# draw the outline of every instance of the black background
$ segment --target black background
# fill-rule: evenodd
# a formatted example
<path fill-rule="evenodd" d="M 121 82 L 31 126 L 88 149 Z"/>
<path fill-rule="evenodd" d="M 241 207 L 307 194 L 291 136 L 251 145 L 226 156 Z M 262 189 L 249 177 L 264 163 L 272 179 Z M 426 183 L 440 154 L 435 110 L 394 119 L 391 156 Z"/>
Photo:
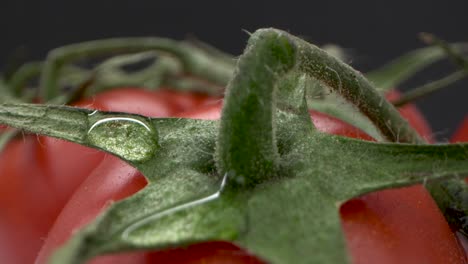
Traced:
<path fill-rule="evenodd" d="M 49 49 L 62 45 L 92 39 L 122 36 L 161 36 L 179 39 L 192 35 L 223 50 L 237 55 L 241 53 L 249 36 L 243 29 L 251 32 L 260 27 L 276 27 L 301 36 L 316 44 L 335 43 L 348 49 L 353 58 L 349 62 L 354 67 L 364 72 L 376 67 L 393 58 L 412 49 L 424 46 L 418 39 L 418 32 L 430 32 L 448 41 L 468 41 L 468 0 L 438 1 L 384 0 L 339 1 L 335 0 L 323 1 L 153 1 L 108 0 L 82 1 L 47 0 L 38 1 L 10 0 L 0 0 L 0 22 L 1 30 L 0 53 L 0 65 L 4 65 L 10 55 L 21 49 L 26 60 L 43 59 Z M 462 81 L 445 90 L 419 101 L 418 104 L 428 117 L 439 140 L 446 140 L 467 113 L 468 81 Z M 403 90 L 434 80 L 455 69 L 448 61 L 432 67 L 402 85 Z"/>

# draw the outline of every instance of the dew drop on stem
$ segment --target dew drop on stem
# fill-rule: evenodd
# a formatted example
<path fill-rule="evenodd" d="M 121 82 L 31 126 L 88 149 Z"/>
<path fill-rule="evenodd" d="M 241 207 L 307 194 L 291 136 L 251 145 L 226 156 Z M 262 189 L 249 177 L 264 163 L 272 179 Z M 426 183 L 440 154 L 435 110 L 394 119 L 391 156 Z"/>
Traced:
<path fill-rule="evenodd" d="M 133 162 L 141 162 L 147 160 L 153 156 L 158 146 L 158 137 L 156 129 L 144 118 L 138 118 L 133 116 L 101 114 L 95 111 L 88 115 L 89 122 L 89 126 L 86 139 L 88 144 L 95 146 L 121 157 L 126 160 Z"/>

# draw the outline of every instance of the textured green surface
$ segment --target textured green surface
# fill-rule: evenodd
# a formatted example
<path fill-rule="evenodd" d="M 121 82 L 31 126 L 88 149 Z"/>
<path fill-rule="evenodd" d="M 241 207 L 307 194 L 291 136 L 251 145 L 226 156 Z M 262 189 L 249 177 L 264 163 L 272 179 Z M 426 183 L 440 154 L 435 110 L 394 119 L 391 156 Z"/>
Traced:
<path fill-rule="evenodd" d="M 409 78 L 419 71 L 440 60 L 447 57 L 447 53 L 439 47 L 433 46 L 412 51 L 400 57 L 378 69 L 377 69 L 366 74 L 366 76 L 380 91 L 388 91 L 397 88 L 401 83 Z M 467 52 L 468 48 L 467 44 L 452 44 L 452 48 L 460 52 Z"/>
<path fill-rule="evenodd" d="M 158 38 L 118 38 L 114 39 L 99 40 L 69 45 L 53 50 L 49 53 L 42 72 L 41 79 L 42 98 L 47 102 L 57 96 L 61 92 L 57 88 L 60 74 L 64 67 L 69 63 L 77 59 L 90 58 L 107 54 L 126 53 L 132 53 L 148 51 L 156 51 L 170 54 L 179 59 L 185 73 L 193 74 L 206 79 L 215 83 L 224 84 L 232 74 L 232 63 L 218 56 L 213 56 L 198 48 L 183 42 L 178 42 L 170 39 Z"/>
<path fill-rule="evenodd" d="M 231 177 L 217 173 L 213 159 L 218 122 L 180 119 L 153 119 L 150 124 L 158 130 L 159 148 L 149 160 L 133 163 L 148 179 L 150 183 L 145 189 L 130 198 L 114 204 L 97 220 L 73 238 L 55 257 L 54 263 L 79 263 L 91 256 L 116 251 L 149 248 L 162 248 L 209 240 L 231 240 L 272 263 L 330 263 L 345 262 L 347 258 L 338 215 L 339 205 L 345 200 L 371 191 L 425 182 L 458 174 L 468 173 L 468 144 L 446 145 L 433 145 L 387 144 L 367 142 L 323 134 L 313 130 L 309 121 L 304 116 L 277 111 L 276 116 L 279 169 L 275 178 L 270 178 L 254 186 L 241 186 Z M 60 113 L 64 116 L 73 116 L 83 110 L 61 107 L 54 109 L 54 113 Z M 41 133 L 52 134 L 54 126 L 50 126 Z M 8 111 L 9 107 L 2 105 L 3 113 Z M 37 119 L 35 123 L 45 119 L 47 115 Z M 83 136 L 86 137 L 86 129 L 82 128 Z M 308 252 L 315 252 L 311 257 Z M 22 128 L 29 129 L 26 124 Z"/>

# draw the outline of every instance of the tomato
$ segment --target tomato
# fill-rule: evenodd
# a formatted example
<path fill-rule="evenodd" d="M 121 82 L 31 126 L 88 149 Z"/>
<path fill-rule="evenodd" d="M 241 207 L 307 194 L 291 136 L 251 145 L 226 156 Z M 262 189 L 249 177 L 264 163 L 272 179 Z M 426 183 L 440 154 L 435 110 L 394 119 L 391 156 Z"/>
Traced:
<path fill-rule="evenodd" d="M 93 169 L 101 160 L 104 153 L 77 145 L 57 140 L 32 136 L 27 136 L 22 139 L 12 140 L 0 154 L 0 203 L 2 221 L 7 222 L 0 227 L 6 229 L 0 233 L 2 238 L 9 238 L 1 243 L 0 258 L 7 263 L 31 263 L 41 245 L 56 217 L 74 189 Z M 14 248 L 22 248 L 22 254 L 9 255 L 15 253 Z M 16 258 L 24 259 L 24 261 L 16 262 Z M 18 238 L 21 233 L 25 234 L 23 238 Z M 80 160 L 84 164 L 79 164 L 75 160 Z M 30 223 L 34 218 L 34 225 Z"/>
<path fill-rule="evenodd" d="M 41 247 L 48 232 L 62 209 L 76 189 L 93 171 L 102 161 L 105 156 L 102 152 L 58 139 L 30 135 L 11 141 L 0 154 L 0 207 L 2 211 L 0 217 L 0 259 L 6 263 L 32 263 Z M 127 88 L 105 92 L 87 100 L 79 102 L 76 106 L 95 108 L 103 110 L 124 111 L 156 117 L 170 116 L 178 112 L 192 108 L 214 99 L 204 95 L 192 93 L 180 93 L 164 89 L 154 92 L 138 89 Z M 22 248 L 22 253 L 17 255 L 17 248 Z M 34 218 L 34 226 L 30 223 Z"/>
<path fill-rule="evenodd" d="M 5 200 L 3 189 L 0 195 L 0 202 L 22 205 L 7 214 L 8 218 L 0 218 L 0 232 L 6 232 L 18 242 L 12 246 L 0 239 L 0 258 L 8 263 L 31 263 L 41 246 L 36 264 L 42 264 L 58 245 L 65 241 L 78 229 L 90 221 L 112 201 L 122 199 L 136 192 L 145 186 L 146 182 L 138 171 L 111 155 L 105 155 L 86 148 L 76 149 L 71 155 L 91 156 L 79 173 L 68 171 L 66 166 L 76 166 L 76 157 L 68 156 L 64 163 L 58 162 L 74 144 L 58 140 L 28 136 L 23 140 L 10 143 L 0 157 L 1 181 L 14 186 Z M 346 202 L 341 208 L 342 223 L 351 256 L 355 263 L 465 263 L 466 259 L 456 239 L 430 196 L 421 185 L 405 188 L 376 192 Z M 129 112 L 152 116 L 175 116 L 191 118 L 216 119 L 220 117 L 222 101 L 192 94 L 185 94 L 166 91 L 152 92 L 135 89 L 115 89 L 79 103 L 78 105 L 103 110 Z M 183 248 L 157 252 L 138 252 L 98 257 L 89 262 L 94 264 L 121 263 L 261 263 L 257 258 L 228 242 L 207 242 Z M 312 110 L 311 115 L 315 126 L 322 132 L 370 140 L 369 136 L 356 128 L 337 119 Z M 423 137 L 430 138 L 431 132 L 421 115 L 414 106 L 406 106 L 401 112 Z M 19 254 L 5 255 L 29 244 L 30 239 L 36 239 L 36 244 L 27 249 L 29 258 L 22 259 Z M 40 236 L 31 231 L 30 219 L 40 219 L 37 223 L 43 225 Z M 61 191 L 49 193 L 49 186 L 62 186 L 58 184 L 70 185 Z M 11 173 L 21 175 L 19 183 L 15 177 L 4 177 L 4 168 L 9 169 Z M 34 179 L 25 177 L 30 171 L 35 171 Z M 41 223 L 40 213 L 46 216 L 45 223 Z M 23 185 L 31 186 L 32 192 L 25 190 Z M 62 175 L 75 179 L 69 183 Z M 46 237 L 42 246 L 39 236 Z M 16 215 L 24 222 L 16 222 Z M 63 197 L 57 203 L 55 196 Z M 43 230 L 50 230 L 47 236 Z"/>
<path fill-rule="evenodd" d="M 465 117 L 463 121 L 455 132 L 450 141 L 454 143 L 461 142 L 468 142 L 468 115 Z M 459 239 L 463 246 L 466 252 L 468 252 L 468 239 L 465 235 L 461 234 L 458 234 Z M 466 177 L 465 180 L 468 184 L 468 177 Z"/>
<path fill-rule="evenodd" d="M 460 126 L 456 131 L 451 140 L 451 142 L 467 142 L 468 140 L 468 116 L 466 116 L 464 120 Z"/>
<path fill-rule="evenodd" d="M 44 263 L 56 247 L 64 242 L 79 228 L 89 222 L 112 201 L 118 200 L 128 196 L 145 186 L 145 181 L 143 177 L 137 170 L 109 154 L 100 165 L 95 169 L 75 192 L 62 211 L 48 235 L 35 263 Z M 261 263 L 258 259 L 230 243 L 222 242 L 210 242 L 196 245 L 183 249 L 177 249 L 161 252 L 119 254 L 114 256 L 106 256 L 98 257 L 90 262 L 94 264 L 121 263 L 165 263 L 169 260 L 173 263 L 221 263 Z M 133 112 L 137 110 L 142 114 L 153 116 L 158 116 L 158 112 L 150 112 L 155 109 L 151 104 L 147 110 L 141 104 L 132 104 L 125 100 L 118 102 L 112 99 L 124 97 L 128 90 L 114 90 L 111 102 L 106 95 L 96 97 L 91 101 L 86 101 L 86 105 L 92 101 L 92 107 L 102 110 Z M 182 112 L 173 114 L 173 116 L 206 119 L 215 119 L 219 118 L 222 101 L 216 98 L 211 100 L 201 100 L 204 106 L 188 111 L 182 111 L 186 107 L 178 108 Z M 180 94 L 176 94 L 179 101 L 186 102 Z M 131 108 L 138 105 L 138 109 Z M 149 111 L 144 114 L 140 111 Z M 159 102 L 159 98 L 154 102 Z M 194 106 L 190 104 L 185 106 Z"/>
<path fill-rule="evenodd" d="M 375 192 L 346 202 L 340 209 L 344 229 L 348 247 L 355 263 L 465 263 L 466 259 L 454 235 L 445 221 L 437 206 L 423 186 L 416 185 L 409 187 Z M 431 129 L 422 115 L 414 105 L 409 104 L 399 108 L 400 113 L 419 134 L 429 142 L 433 142 Z M 391 101 L 399 98 L 399 93 L 395 90 L 387 93 L 386 97 Z M 431 240 L 438 241 L 437 243 L 425 243 Z"/>

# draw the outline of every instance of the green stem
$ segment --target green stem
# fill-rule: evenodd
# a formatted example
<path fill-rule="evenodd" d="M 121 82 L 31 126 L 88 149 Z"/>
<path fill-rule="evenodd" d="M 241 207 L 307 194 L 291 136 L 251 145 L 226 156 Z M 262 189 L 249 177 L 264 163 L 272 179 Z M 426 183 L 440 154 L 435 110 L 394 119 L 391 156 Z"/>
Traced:
<path fill-rule="evenodd" d="M 0 131 L 0 152 L 3 151 L 3 150 L 11 139 L 12 140 L 17 134 L 18 136 L 19 131 L 15 129 L 11 130 L 5 131 Z"/>
<path fill-rule="evenodd" d="M 211 95 L 216 96 L 222 96 L 225 90 L 224 86 L 218 85 L 213 84 L 203 80 L 188 76 L 180 76 L 176 77 L 169 77 L 163 84 L 176 90 L 181 91 L 193 91 L 200 92 Z"/>
<path fill-rule="evenodd" d="M 367 73 L 366 76 L 374 85 L 379 91 L 383 92 L 395 89 L 401 83 L 420 71 L 432 64 L 446 57 L 448 54 L 438 47 L 432 46 L 414 50 L 386 64 L 380 68 Z M 458 52 L 468 52 L 468 47 L 466 43 L 456 43 L 450 44 L 450 48 Z"/>
<path fill-rule="evenodd" d="M 401 116 L 395 107 L 384 98 L 361 73 L 353 69 L 348 65 L 330 56 L 320 49 L 296 37 L 292 37 L 300 48 L 300 69 L 326 84 L 334 91 L 338 93 L 354 105 L 365 115 L 369 118 L 387 140 L 394 142 L 422 143 L 423 141 L 419 136 Z"/>
<path fill-rule="evenodd" d="M 46 101 L 56 96 L 59 92 L 57 88 L 57 84 L 61 69 L 64 65 L 79 58 L 88 58 L 103 54 L 118 53 L 133 53 L 153 50 L 168 53 L 178 58 L 181 62 L 186 72 L 205 78 L 215 83 L 224 84 L 231 78 L 232 72 L 232 65 L 228 65 L 225 61 L 217 59 L 202 51 L 194 47 L 184 43 L 162 38 L 121 38 L 119 39 L 113 39 L 92 41 L 61 47 L 50 52 L 46 61 L 41 79 L 41 90 L 43 98 Z"/>
<path fill-rule="evenodd" d="M 454 49 L 454 48 L 444 41 L 438 38 L 434 35 L 427 33 L 421 33 L 420 36 L 422 40 L 428 44 L 434 44 L 441 48 L 449 57 L 454 63 L 463 69 L 468 72 L 468 60 L 462 57 L 457 50 Z"/>
<path fill-rule="evenodd" d="M 11 103 L 16 102 L 20 102 L 20 100 L 12 94 L 11 90 L 11 86 L 10 86 L 3 81 L 3 79 L 0 79 L 0 102 L 9 102 Z"/>
<path fill-rule="evenodd" d="M 53 106 L 30 104 L 12 104 L 6 103 L 0 105 L 0 123 L 20 129 L 23 129 L 35 133 L 42 134 L 67 140 L 81 144 L 85 144 L 86 134 L 87 136 L 88 120 L 87 115 L 91 113 L 91 110 L 80 109 L 62 106 Z"/>
<path fill-rule="evenodd" d="M 427 186 L 428 189 L 435 200 L 438 206 L 443 213 L 448 222 L 451 226 L 457 230 L 461 231 L 463 234 L 468 235 L 468 186 L 463 179 L 452 179 L 454 180 L 445 181 L 441 184 L 431 184 Z"/>
<path fill-rule="evenodd" d="M 468 234 L 468 187 L 463 180 L 451 179 L 439 183 L 435 182 L 427 184 L 426 187 L 436 202 L 439 208 L 448 222 L 454 229 L 459 230 L 464 234 Z M 454 49 L 444 41 L 431 34 L 424 33 L 420 36 L 427 44 L 435 44 L 443 50 L 455 64 L 462 68 L 465 74 L 468 73 L 468 61 L 459 54 L 459 52 Z"/>
<path fill-rule="evenodd" d="M 97 67 L 95 70 L 93 86 L 94 87 L 93 92 L 98 92 L 113 87 L 132 86 L 136 85 L 148 89 L 157 89 L 164 82 L 166 77 L 179 73 L 182 70 L 179 61 L 172 57 L 166 56 L 158 56 L 153 52 L 145 52 L 128 55 L 117 56 L 107 60 Z M 155 59 L 155 62 L 151 65 L 139 71 L 129 73 L 122 70 L 122 66 L 133 63 L 136 63 L 146 59 L 151 59 Z"/>
<path fill-rule="evenodd" d="M 424 143 L 423 139 L 415 132 L 401 116 L 391 103 L 384 99 L 376 89 L 358 72 L 318 48 L 284 32 L 272 29 L 259 30 L 252 35 L 247 50 L 239 59 L 235 77 L 229 84 L 225 101 L 217 145 L 217 163 L 220 173 L 230 173 L 239 181 L 248 185 L 254 185 L 264 180 L 275 176 L 278 166 L 278 153 L 275 136 L 274 117 L 275 101 L 275 86 L 290 70 L 298 70 L 307 74 L 326 84 L 334 91 L 338 93 L 360 109 L 376 126 L 387 139 L 394 142 Z M 432 182 L 427 185 L 429 190 L 447 189 L 446 186 L 457 186 L 463 188 L 462 183 L 456 180 L 448 180 L 440 182 Z M 434 191 L 430 194 L 440 203 L 451 198 L 438 191 Z M 451 220 L 450 215 L 445 216 Z"/>
<path fill-rule="evenodd" d="M 422 143 L 423 141 L 401 116 L 391 103 L 384 99 L 360 73 L 317 47 L 312 45 L 285 32 L 273 29 L 263 29 L 256 32 L 251 36 L 246 52 L 239 58 L 234 79 L 229 83 L 223 111 L 217 148 L 219 173 L 232 173 L 248 184 L 255 184 L 269 177 L 274 177 L 277 167 L 278 154 L 276 145 L 273 119 L 275 106 L 275 87 L 281 79 L 285 77 L 287 72 L 293 69 L 307 74 L 326 84 L 334 91 L 338 93 L 355 105 L 371 120 L 389 141 Z"/>
<path fill-rule="evenodd" d="M 416 100 L 423 97 L 435 92 L 453 83 L 462 79 L 468 75 L 468 71 L 460 70 L 453 73 L 441 79 L 428 83 L 416 88 L 412 89 L 404 94 L 397 100 L 393 102 L 394 106 L 400 107 L 408 103 L 414 102 Z"/>
<path fill-rule="evenodd" d="M 27 82 L 31 80 L 33 78 L 39 76 L 43 67 L 43 63 L 41 62 L 30 62 L 21 66 L 13 75 L 10 79 L 9 81 L 9 85 L 10 85 L 13 92 L 16 96 L 20 96 L 22 95 L 22 91 Z"/>
<path fill-rule="evenodd" d="M 217 146 L 218 166 L 221 174 L 230 173 L 237 183 L 249 186 L 257 184 L 267 178 L 274 177 L 278 168 L 278 155 L 273 124 L 274 98 L 274 89 L 279 79 L 295 66 L 296 49 L 286 34 L 273 30 L 260 30 L 251 37 L 248 48 L 238 61 L 236 74 L 228 85 L 221 121 Z"/>
<path fill-rule="evenodd" d="M 153 52 L 146 52 L 128 55 L 116 56 L 103 62 L 94 70 L 95 72 L 88 81 L 91 81 L 91 88 L 88 90 L 94 93 L 104 90 L 116 87 L 131 86 L 141 87 L 150 90 L 154 90 L 164 86 L 175 90 L 184 91 L 195 91 L 218 96 L 224 92 L 224 85 L 217 85 L 195 76 L 191 76 L 183 73 L 179 61 L 172 57 L 168 56 L 162 56 Z M 132 63 L 137 63 L 143 60 L 153 58 L 156 60 L 152 64 L 144 69 L 134 72 L 129 73 L 122 70 L 122 66 Z"/>
<path fill-rule="evenodd" d="M 189 45 L 199 48 L 203 50 L 207 53 L 222 60 L 231 65 L 231 67 L 235 67 L 236 61 L 236 59 L 230 54 L 224 52 L 211 45 L 200 40 L 194 37 L 191 37 L 185 42 Z"/>

